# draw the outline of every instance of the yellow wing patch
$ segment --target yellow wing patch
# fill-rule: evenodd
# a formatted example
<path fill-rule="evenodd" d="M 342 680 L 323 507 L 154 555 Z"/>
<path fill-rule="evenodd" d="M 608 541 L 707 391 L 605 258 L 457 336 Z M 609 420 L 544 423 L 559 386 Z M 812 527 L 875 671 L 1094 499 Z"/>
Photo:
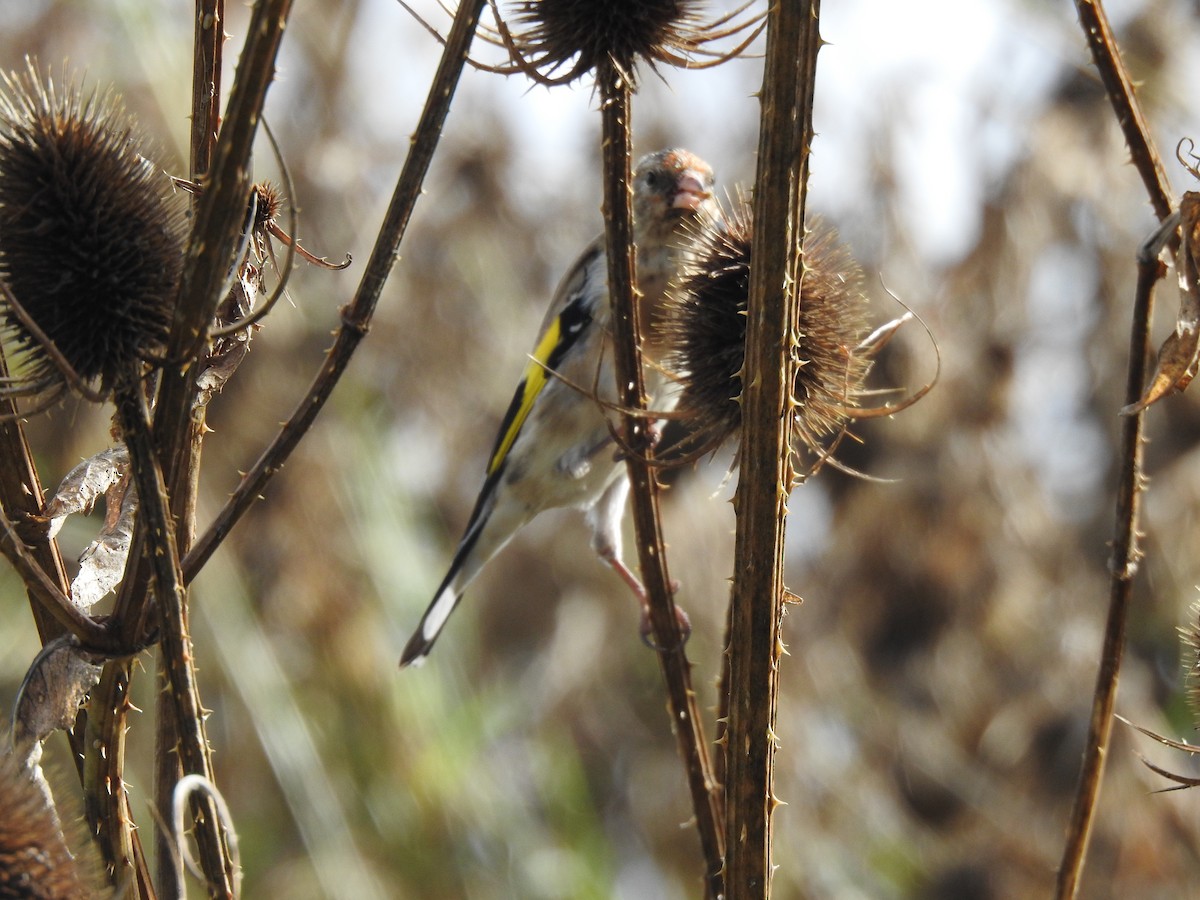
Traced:
<path fill-rule="evenodd" d="M 539 342 L 508 412 L 501 435 L 487 467 L 487 475 L 493 474 L 503 462 L 509 452 L 530 412 L 536 399 L 550 378 L 551 357 L 560 344 L 562 325 L 562 316 L 554 318 Z"/>

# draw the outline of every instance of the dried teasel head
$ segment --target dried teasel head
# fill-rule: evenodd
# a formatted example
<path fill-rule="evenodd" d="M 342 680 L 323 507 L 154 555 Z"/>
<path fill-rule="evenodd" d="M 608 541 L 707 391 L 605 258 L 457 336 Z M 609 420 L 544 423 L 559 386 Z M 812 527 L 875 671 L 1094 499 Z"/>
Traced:
<path fill-rule="evenodd" d="M 65 900 L 69 898 L 96 898 L 110 895 L 96 887 L 103 883 L 100 865 L 90 843 L 75 841 L 76 834 L 65 835 L 58 814 L 47 797 L 10 753 L 0 753 L 0 897 L 38 898 L 42 900 Z"/>
<path fill-rule="evenodd" d="M 738 197 L 731 212 L 698 234 L 691 259 L 663 322 L 673 348 L 666 366 L 679 375 L 681 390 L 678 411 L 692 433 L 691 442 L 703 452 L 714 449 L 740 432 L 742 383 L 753 228 L 751 208 L 745 197 Z M 842 433 L 858 407 L 871 361 L 869 352 L 856 352 L 867 333 L 867 300 L 862 288 L 861 270 L 829 229 L 817 224 L 806 235 L 797 340 L 793 350 L 797 363 L 793 394 L 799 405 L 794 416 L 792 445 L 823 457 L 828 440 Z"/>
<path fill-rule="evenodd" d="M 753 14 L 737 19 L 753 5 L 751 0 L 726 15 L 710 20 L 704 16 L 705 3 L 698 0 L 523 0 L 515 4 L 511 18 L 515 27 L 510 29 L 494 4 L 498 36 L 492 41 L 505 47 L 513 61 L 512 67 L 485 67 L 508 75 L 521 70 L 542 84 L 565 84 L 601 67 L 612 66 L 633 86 L 639 61 L 654 69 L 657 63 L 688 68 L 708 68 L 740 55 L 763 30 L 763 14 Z M 712 49 L 713 42 L 745 34 L 744 38 L 732 48 L 721 51 Z"/>
<path fill-rule="evenodd" d="M 1185 690 L 1187 701 L 1195 723 L 1200 729 L 1200 599 L 1193 602 L 1189 610 L 1190 618 L 1189 623 L 1179 628 L 1182 647 L 1182 661 L 1185 668 Z"/>
<path fill-rule="evenodd" d="M 160 356 L 166 341 L 182 266 L 187 232 L 185 202 L 173 191 L 170 179 L 144 156 L 133 123 L 111 92 L 83 94 L 77 86 L 58 86 L 29 63 L 24 73 L 4 75 L 0 93 L 0 322 L 16 349 L 18 377 L 7 381 L 0 392 L 10 396 L 40 394 L 56 399 L 68 387 L 94 399 L 110 392 L 115 382 L 137 372 L 142 363 Z M 88 386 L 99 381 L 98 393 Z"/>

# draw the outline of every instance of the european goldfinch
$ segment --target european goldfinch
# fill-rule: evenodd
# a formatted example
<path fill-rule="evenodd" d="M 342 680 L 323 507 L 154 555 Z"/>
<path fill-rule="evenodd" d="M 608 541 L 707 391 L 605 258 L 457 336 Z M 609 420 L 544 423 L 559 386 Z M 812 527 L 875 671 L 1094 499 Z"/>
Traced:
<path fill-rule="evenodd" d="M 581 254 L 557 288 L 528 363 L 499 430 L 476 505 L 446 575 L 402 655 L 400 667 L 423 662 L 469 583 L 524 525 L 546 509 L 574 506 L 585 511 L 594 551 L 645 600 L 640 583 L 621 560 L 621 522 L 629 484 L 603 405 L 616 402 L 609 324 L 611 312 L 608 288 L 605 242 L 602 234 Z M 693 231 L 684 226 L 688 221 L 718 214 L 713 192 L 714 176 L 709 165 L 685 149 L 666 149 L 640 159 L 633 173 L 634 237 L 644 353 L 656 362 L 666 351 L 656 331 L 668 284 L 678 276 Z M 662 379 L 647 371 L 648 390 L 653 392 Z M 660 397 L 656 409 L 670 402 Z"/>

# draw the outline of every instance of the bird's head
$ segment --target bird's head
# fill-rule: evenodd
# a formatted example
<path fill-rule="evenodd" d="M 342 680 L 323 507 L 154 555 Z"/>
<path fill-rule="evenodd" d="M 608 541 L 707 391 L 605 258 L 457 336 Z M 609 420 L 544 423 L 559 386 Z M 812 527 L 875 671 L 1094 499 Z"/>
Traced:
<path fill-rule="evenodd" d="M 715 178 L 712 168 L 702 159 L 685 149 L 673 148 L 649 154 L 640 160 L 634 170 L 634 188 L 633 211 L 636 226 L 643 234 L 659 229 L 673 231 L 684 221 L 717 214 L 717 206 L 713 193 Z"/>

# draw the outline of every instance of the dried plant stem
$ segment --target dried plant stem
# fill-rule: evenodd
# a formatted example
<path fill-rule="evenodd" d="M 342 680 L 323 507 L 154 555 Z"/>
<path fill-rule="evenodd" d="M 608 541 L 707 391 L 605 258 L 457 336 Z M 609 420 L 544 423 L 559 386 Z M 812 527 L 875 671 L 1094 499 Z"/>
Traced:
<path fill-rule="evenodd" d="M 94 623 L 68 603 L 64 609 L 57 598 L 51 599 L 47 595 L 51 586 L 59 597 L 65 597 L 70 591 L 68 578 L 56 542 L 40 542 L 26 550 L 14 533 L 9 539 L 13 542 L 12 554 L 6 549 L 5 554 L 22 575 L 30 595 L 31 611 L 43 645 L 70 629 L 84 644 L 100 636 L 99 625 L 91 635 L 79 632 L 92 630 Z M 43 500 L 43 490 L 15 404 L 11 399 L 0 400 L 0 508 L 10 524 L 40 513 Z M 7 379 L 9 372 L 6 359 L 0 351 L 0 377 Z M 24 564 L 13 558 L 13 552 L 25 558 L 36 571 L 25 571 Z M 62 616 L 81 619 L 74 622 L 75 627 L 62 620 Z"/>
<path fill-rule="evenodd" d="M 0 552 L 6 557 L 23 580 L 33 608 L 38 616 L 39 631 L 43 636 L 43 644 L 64 631 L 71 631 L 88 649 L 100 651 L 110 648 L 110 635 L 106 630 L 75 607 L 59 585 L 49 576 L 35 555 L 37 547 L 27 547 L 6 512 L 0 512 Z"/>
<path fill-rule="evenodd" d="M 731 677 L 729 652 L 723 652 L 721 660 L 721 668 L 716 679 L 717 701 L 714 745 L 718 748 L 713 761 L 713 774 L 720 793 L 721 810 L 725 810 L 725 787 L 727 783 L 728 745 L 728 733 L 730 698 L 729 686 Z M 733 608 L 731 603 L 726 611 L 721 647 L 728 648 L 731 636 Z"/>
<path fill-rule="evenodd" d="M 190 148 L 190 179 L 198 183 L 207 179 L 220 125 L 221 71 L 224 42 L 224 0 L 195 0 Z M 180 739 L 171 691 L 164 689 L 156 692 L 155 709 L 154 801 L 159 821 L 171 821 L 177 785 L 183 774 L 176 749 Z M 182 469 L 185 475 L 171 495 L 178 528 L 177 538 L 180 552 L 185 554 L 194 540 L 202 444 L 206 428 L 204 418 L 205 410 L 201 407 L 188 422 L 189 435 Z M 171 861 L 177 851 L 173 836 L 160 827 L 154 830 L 157 866 L 155 874 L 156 891 L 159 897 L 172 898 L 180 895 L 182 872 Z M 160 652 L 157 657 L 157 684 L 165 687 L 170 681 L 165 656 Z"/>
<path fill-rule="evenodd" d="M 202 534 L 182 563 L 185 582 L 193 579 L 240 518 L 258 498 L 268 482 L 277 473 L 324 406 L 362 338 L 367 334 L 382 288 L 392 268 L 443 127 L 485 0 L 462 0 L 445 43 L 443 54 L 393 195 L 353 301 L 341 311 L 342 324 L 309 390 L 278 434 L 252 466 L 208 529 Z"/>
<path fill-rule="evenodd" d="M 1122 418 L 1120 467 L 1115 530 L 1110 561 L 1111 582 L 1108 613 L 1083 762 L 1057 880 L 1056 899 L 1067 900 L 1076 896 L 1099 797 L 1111 730 L 1133 580 L 1141 554 L 1137 544 L 1137 526 L 1142 490 L 1143 412 Z M 1134 329 L 1131 335 L 1125 402 L 1134 404 L 1141 395 L 1151 351 L 1148 328 Z M 1154 284 L 1162 276 L 1157 259 L 1140 262 L 1133 316 L 1135 322 L 1148 323 Z"/>
<path fill-rule="evenodd" d="M 169 364 L 162 369 L 154 435 L 162 468 L 154 467 L 179 500 L 192 467 L 187 463 L 196 361 L 238 247 L 249 193 L 249 157 L 267 89 L 274 75 L 274 62 L 291 5 L 290 0 L 259 0 L 253 11 L 224 127 L 217 140 L 205 192 L 199 200 L 168 343 Z M 107 752 L 109 757 L 96 765 L 110 767 L 115 775 L 90 786 L 90 791 L 111 791 L 107 797 L 89 795 L 89 815 L 110 861 L 128 859 L 129 844 L 117 830 L 132 827 L 123 812 L 122 762 L 111 755 L 123 751 L 122 735 L 127 726 L 128 663 L 110 663 L 93 697 L 93 705 L 104 713 L 95 730 L 91 753 Z M 159 571 L 157 575 L 161 607 L 181 606 L 177 616 L 162 614 L 163 648 L 172 689 L 167 711 L 181 734 L 179 749 L 186 770 L 212 774 L 196 757 L 209 753 L 203 737 L 202 712 L 194 691 L 191 654 L 179 655 L 186 643 L 186 609 L 182 592 Z M 174 524 L 164 511 L 158 520 L 147 506 L 139 478 L 139 495 L 143 495 L 142 520 L 152 520 L 150 528 L 139 528 L 129 555 L 131 562 L 118 595 L 114 621 L 124 641 L 132 645 L 142 640 L 150 615 L 149 566 L 164 549 L 161 540 L 147 551 L 147 534 L 170 531 L 175 541 Z M 203 811 L 198 838 L 202 863 L 212 891 L 229 895 L 229 864 L 211 807 Z M 143 883 L 144 862 L 134 843 L 139 895 L 151 896 L 151 887 Z M 187 687 L 180 691 L 180 680 L 193 682 L 189 700 Z M 195 719 L 178 726 L 180 718 Z"/>
<path fill-rule="evenodd" d="M 1152 206 L 1160 221 L 1164 220 L 1172 213 L 1172 203 L 1165 171 L 1134 92 L 1133 84 L 1116 44 L 1101 0 L 1075 0 L 1077 13 L 1096 66 L 1130 151 L 1132 161 L 1142 179 Z"/>
<path fill-rule="evenodd" d="M 1110 569 L 1111 577 L 1108 615 L 1083 762 L 1058 874 L 1055 897 L 1062 900 L 1076 896 L 1097 806 L 1112 728 L 1112 721 L 1133 579 L 1141 554 L 1138 544 L 1138 518 L 1144 479 L 1142 471 L 1143 411 L 1122 419 L 1119 483 Z M 1100 0 L 1076 0 L 1077 12 L 1096 65 L 1156 214 L 1163 220 L 1171 214 L 1171 203 L 1163 167 L 1152 140 Z M 1125 405 L 1137 404 L 1145 385 L 1150 355 L 1149 326 L 1153 305 L 1153 285 L 1162 276 L 1157 258 L 1139 260 L 1137 289 L 1132 316 Z"/>
<path fill-rule="evenodd" d="M 135 898 L 153 897 L 150 876 L 138 833 L 131 816 L 124 778 L 125 747 L 129 711 L 132 706 L 129 695 L 132 659 L 111 660 L 104 666 L 100 681 L 91 693 L 84 740 L 87 751 L 83 759 L 83 784 L 86 816 L 113 883 L 117 885 L 129 884 Z"/>
<path fill-rule="evenodd" d="M 155 439 L 167 484 L 174 494 L 186 467 L 183 457 L 189 434 L 187 424 L 195 394 L 195 376 L 199 356 L 217 307 L 226 294 L 228 275 L 234 268 L 250 192 L 250 155 L 265 101 L 265 95 L 275 73 L 275 61 L 293 0 L 260 0 L 254 7 L 225 117 L 218 136 L 204 190 L 196 204 L 195 217 L 167 351 L 171 363 L 164 367 L 154 418 Z"/>
<path fill-rule="evenodd" d="M 133 379 L 116 390 L 117 410 L 139 499 L 139 522 L 145 534 L 153 568 L 154 593 L 158 603 L 161 656 L 168 675 L 167 708 L 172 713 L 179 740 L 177 751 L 184 773 L 199 775 L 213 783 L 212 765 L 193 663 L 194 655 L 187 624 L 186 596 L 165 482 L 151 436 L 148 406 L 140 383 Z M 220 828 L 220 819 L 210 796 L 195 794 L 192 799 L 200 861 L 207 880 L 210 897 L 233 897 L 233 872 L 231 858 Z"/>
<path fill-rule="evenodd" d="M 658 510 L 658 486 L 654 468 L 647 463 L 653 451 L 645 419 L 632 414 L 624 419 L 624 438 L 630 449 L 627 464 L 631 487 L 631 500 L 642 579 L 648 595 L 652 627 L 665 679 L 672 724 L 685 767 L 706 866 L 705 881 L 707 897 L 723 897 L 723 826 L 720 806 L 691 678 L 670 584 Z M 615 65 L 599 65 L 596 76 L 601 96 L 602 126 L 602 152 L 605 172 L 603 208 L 606 227 L 609 284 L 613 313 L 614 366 L 618 385 L 618 403 L 627 410 L 646 410 L 647 403 L 642 372 L 635 280 L 631 194 L 630 87 Z"/>
<path fill-rule="evenodd" d="M 220 117 L 220 83 L 224 41 L 224 0 L 195 0 L 192 103 L 190 145 L 191 162 L 190 169 L 192 181 L 197 181 L 208 173 L 217 136 Z"/>
<path fill-rule="evenodd" d="M 747 342 L 743 377 L 741 465 L 735 504 L 737 516 L 731 629 L 726 804 L 728 896 L 740 900 L 771 895 L 771 817 L 777 802 L 773 790 L 773 766 L 784 587 L 783 557 L 786 505 L 793 479 L 790 428 L 797 404 L 793 391 L 800 291 L 805 266 L 802 251 L 809 152 L 812 138 L 812 101 L 819 37 L 819 1 L 774 4 L 769 11 L 757 175 L 754 196 L 754 232 L 748 306 Z"/>
<path fill-rule="evenodd" d="M 15 403 L 10 399 L 0 402 L 0 511 L 7 536 L 0 539 L 0 547 L 20 574 L 26 586 L 31 612 L 43 646 L 66 631 L 71 631 L 84 645 L 96 648 L 106 645 L 110 634 L 92 619 L 82 614 L 68 599 L 70 589 L 68 577 L 56 541 L 40 541 L 31 547 L 25 547 L 12 523 L 40 513 L 44 499 L 42 486 L 23 427 L 17 417 Z M 83 774 L 83 716 L 68 735 L 72 758 L 81 781 Z M 0 348 L 0 379 L 9 376 L 7 360 Z"/>
<path fill-rule="evenodd" d="M 249 164 L 252 143 L 262 111 L 265 93 L 274 75 L 274 62 L 292 0 L 262 0 L 254 7 L 224 124 L 219 135 L 206 188 L 199 199 L 167 348 L 168 364 L 161 369 L 158 399 L 155 408 L 154 435 L 166 483 L 174 497 L 188 471 L 184 457 L 190 435 L 189 420 L 196 389 L 195 379 L 200 351 L 217 306 L 225 294 L 225 282 L 236 261 L 250 191 Z M 132 645 L 142 637 L 148 607 L 146 555 L 137 536 L 129 557 L 136 563 L 126 575 L 117 598 L 115 618 L 125 640 Z"/>

